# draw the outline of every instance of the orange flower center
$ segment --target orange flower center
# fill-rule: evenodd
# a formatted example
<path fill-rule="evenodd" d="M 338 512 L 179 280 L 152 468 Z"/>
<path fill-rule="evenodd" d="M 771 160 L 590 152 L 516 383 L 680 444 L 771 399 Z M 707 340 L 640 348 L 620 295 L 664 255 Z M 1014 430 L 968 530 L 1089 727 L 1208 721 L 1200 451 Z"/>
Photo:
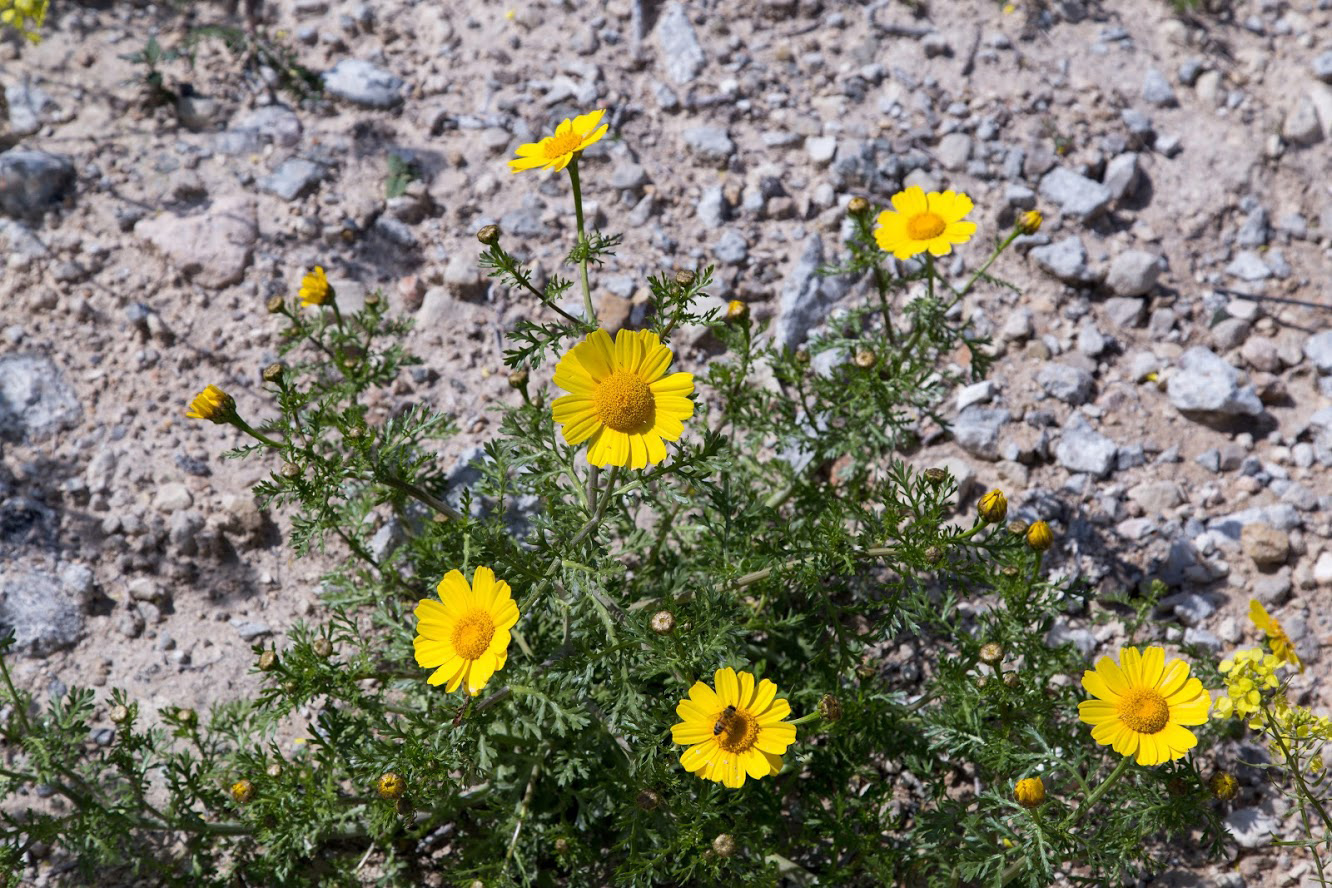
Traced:
<path fill-rule="evenodd" d="M 728 716 L 723 712 L 718 713 L 717 718 L 722 724 L 722 732 L 716 736 L 722 750 L 735 754 L 744 753 L 753 747 L 759 734 L 759 726 L 756 719 L 744 709 L 737 709 Z"/>
<path fill-rule="evenodd" d="M 1154 734 L 1162 730 L 1169 721 L 1169 707 L 1164 697 L 1155 688 L 1134 688 L 1123 696 L 1118 706 L 1118 717 L 1123 724 L 1135 732 L 1143 734 Z"/>
<path fill-rule="evenodd" d="M 577 150 L 582 142 L 582 136 L 571 129 L 567 132 L 550 137 L 544 142 L 544 153 L 548 159 L 556 159 Z"/>
<path fill-rule="evenodd" d="M 488 649 L 495 632 L 495 626 L 490 614 L 484 610 L 474 610 L 458 621 L 453 631 L 452 638 L 453 646 L 458 656 L 470 660 L 479 659 Z"/>
<path fill-rule="evenodd" d="M 638 374 L 624 370 L 617 370 L 599 382 L 594 398 L 594 402 L 601 422 L 612 429 L 626 433 L 642 432 L 651 427 L 655 416 L 655 400 L 649 385 Z"/>
<path fill-rule="evenodd" d="M 911 239 L 918 241 L 926 241 L 937 237 L 943 233 L 946 227 L 945 221 L 934 212 L 927 212 L 915 215 L 907 222 L 907 230 Z"/>

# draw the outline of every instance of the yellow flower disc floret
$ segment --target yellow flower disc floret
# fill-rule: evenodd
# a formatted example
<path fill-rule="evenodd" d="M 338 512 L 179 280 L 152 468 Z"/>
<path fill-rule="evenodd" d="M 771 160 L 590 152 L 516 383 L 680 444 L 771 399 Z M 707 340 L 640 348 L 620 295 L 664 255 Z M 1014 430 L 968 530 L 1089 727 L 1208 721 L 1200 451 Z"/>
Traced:
<path fill-rule="evenodd" d="M 553 135 L 535 143 L 527 143 L 517 147 L 517 158 L 509 161 L 511 172 L 541 168 L 557 171 L 565 168 L 572 161 L 576 154 L 602 138 L 608 130 L 608 124 L 600 124 L 606 111 L 598 110 L 560 122 Z"/>
<path fill-rule="evenodd" d="M 874 236 L 878 246 L 903 261 L 926 251 L 935 256 L 949 255 L 953 245 L 963 244 L 970 240 L 976 229 L 976 225 L 963 219 L 975 206 L 967 195 L 952 191 L 926 193 L 918 186 L 912 186 L 892 196 L 893 209 L 879 213 Z"/>
<path fill-rule="evenodd" d="M 683 421 L 692 416 L 695 404 L 689 397 L 694 387 L 692 374 L 680 372 L 666 375 L 674 356 L 653 332 L 620 330 L 613 342 L 606 330 L 596 330 L 559 360 L 554 375 L 555 384 L 570 393 L 552 402 L 553 419 L 562 425 L 564 440 L 572 447 L 588 442 L 587 461 L 598 468 L 610 465 L 640 469 L 666 460 L 665 441 L 677 441 L 683 433 Z"/>
<path fill-rule="evenodd" d="M 1106 656 L 1099 660 L 1094 671 L 1085 671 L 1081 685 L 1095 698 L 1079 704 L 1079 720 L 1093 726 L 1092 736 L 1100 745 L 1111 745 L 1120 755 L 1135 756 L 1138 765 L 1155 765 L 1181 758 L 1198 743 L 1196 736 L 1184 726 L 1204 724 L 1212 701 L 1198 679 L 1189 677 L 1189 665 L 1179 659 L 1166 662 L 1163 648 L 1153 646 L 1141 651 L 1131 646 L 1121 649 L 1118 663 Z"/>
<path fill-rule="evenodd" d="M 715 690 L 701 681 L 691 687 L 688 698 L 681 700 L 676 711 L 682 721 L 672 727 L 672 741 L 689 747 L 681 756 L 681 764 L 688 770 L 705 779 L 721 783 L 729 788 L 742 787 L 747 778 L 759 778 L 778 773 L 783 765 L 781 757 L 796 738 L 796 727 L 783 720 L 790 715 L 789 702 L 776 696 L 777 686 L 767 679 L 757 681 L 752 673 L 726 668 L 714 673 Z"/>
<path fill-rule="evenodd" d="M 418 620 L 418 634 L 414 640 L 415 655 L 418 665 L 436 670 L 427 678 L 431 685 L 446 684 L 446 691 L 452 692 L 465 685 L 466 692 L 474 696 L 482 690 L 493 674 L 505 664 L 512 631 L 520 616 L 508 583 L 496 579 L 490 567 L 477 567 L 470 586 L 459 570 L 451 570 L 438 584 L 439 599 L 421 599 L 414 613 Z"/>

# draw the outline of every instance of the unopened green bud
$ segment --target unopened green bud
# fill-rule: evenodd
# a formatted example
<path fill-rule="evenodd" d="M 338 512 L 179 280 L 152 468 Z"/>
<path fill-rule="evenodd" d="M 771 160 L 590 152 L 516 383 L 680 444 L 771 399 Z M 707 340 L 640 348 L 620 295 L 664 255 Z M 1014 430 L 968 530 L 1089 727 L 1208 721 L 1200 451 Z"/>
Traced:
<path fill-rule="evenodd" d="M 676 284 L 682 287 L 689 287 L 693 285 L 696 279 L 696 275 L 692 270 L 684 269 L 680 269 L 675 272 L 674 279 Z"/>
<path fill-rule="evenodd" d="M 830 694 L 825 694 L 820 700 L 818 704 L 818 711 L 821 717 L 830 722 L 834 722 L 838 721 L 842 718 L 843 712 L 842 706 L 838 698 Z"/>
<path fill-rule="evenodd" d="M 857 196 L 850 199 L 847 205 L 847 210 L 848 214 L 854 216 L 861 215 L 869 211 L 870 207 L 869 202 L 865 197 Z"/>

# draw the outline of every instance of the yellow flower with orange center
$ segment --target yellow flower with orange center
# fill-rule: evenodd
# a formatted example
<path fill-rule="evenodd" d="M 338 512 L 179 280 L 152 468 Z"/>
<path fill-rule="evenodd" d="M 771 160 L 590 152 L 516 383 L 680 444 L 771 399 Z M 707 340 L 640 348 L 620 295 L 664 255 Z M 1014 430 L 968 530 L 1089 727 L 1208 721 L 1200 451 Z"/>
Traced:
<path fill-rule="evenodd" d="M 1304 672 L 1304 665 L 1296 652 L 1290 639 L 1279 622 L 1271 617 L 1260 602 L 1250 599 L 1250 617 L 1255 626 L 1265 633 L 1269 647 L 1278 660 L 1296 667 L 1300 672 Z"/>
<path fill-rule="evenodd" d="M 688 747 L 681 756 L 681 764 L 692 773 L 730 788 L 739 788 L 749 779 L 777 774 L 782 768 L 782 756 L 796 738 L 796 727 L 784 721 L 791 713 L 788 701 L 777 697 L 777 686 L 767 678 L 757 681 L 751 672 L 740 672 L 728 667 L 714 672 L 715 690 L 700 680 L 691 687 L 688 698 L 681 700 L 675 712 L 683 720 L 672 727 L 672 741 Z"/>
<path fill-rule="evenodd" d="M 1197 737 L 1184 725 L 1200 725 L 1207 721 L 1211 698 L 1197 678 L 1189 678 L 1189 664 L 1177 659 L 1166 663 L 1163 647 L 1151 646 L 1141 652 L 1135 647 L 1121 648 L 1119 663 L 1106 656 L 1096 663 L 1096 669 L 1084 672 L 1082 686 L 1095 698 L 1079 704 L 1079 720 L 1093 726 L 1092 735 L 1098 744 L 1112 746 L 1120 755 L 1135 756 L 1138 765 L 1156 765 L 1182 757 L 1197 744 Z"/>
<path fill-rule="evenodd" d="M 511 172 L 541 168 L 557 171 L 564 169 L 569 164 L 576 154 L 602 138 L 608 130 L 608 124 L 600 124 L 605 113 L 604 109 L 595 111 L 562 121 L 557 127 L 554 134 L 535 143 L 522 144 L 516 151 L 518 158 L 509 161 Z"/>
<path fill-rule="evenodd" d="M 520 616 L 507 582 L 496 579 L 490 567 L 477 567 L 470 585 L 459 570 L 451 570 L 438 585 L 439 600 L 423 598 L 415 609 L 418 635 L 414 639 L 415 659 L 420 667 L 436 669 L 426 680 L 432 685 L 446 684 L 446 691 L 453 692 L 461 686 L 472 696 L 479 694 L 494 673 L 505 665 L 512 630 Z"/>
<path fill-rule="evenodd" d="M 562 424 L 564 440 L 572 447 L 588 441 L 587 461 L 594 466 L 627 466 L 637 470 L 666 460 L 665 441 L 677 441 L 683 433 L 683 421 L 692 416 L 695 406 L 689 395 L 694 391 L 693 374 L 681 372 L 666 375 L 674 355 L 652 332 L 620 330 L 613 342 L 605 330 L 596 330 L 558 361 L 553 379 L 556 385 L 571 393 L 556 399 L 552 405 L 554 421 Z"/>
<path fill-rule="evenodd" d="M 918 186 L 912 186 L 892 196 L 893 210 L 885 210 L 878 215 L 874 236 L 878 246 L 903 261 L 926 251 L 935 256 L 949 255 L 953 246 L 969 242 L 976 229 L 975 223 L 962 220 L 975 206 L 967 195 L 952 191 L 926 193 Z"/>

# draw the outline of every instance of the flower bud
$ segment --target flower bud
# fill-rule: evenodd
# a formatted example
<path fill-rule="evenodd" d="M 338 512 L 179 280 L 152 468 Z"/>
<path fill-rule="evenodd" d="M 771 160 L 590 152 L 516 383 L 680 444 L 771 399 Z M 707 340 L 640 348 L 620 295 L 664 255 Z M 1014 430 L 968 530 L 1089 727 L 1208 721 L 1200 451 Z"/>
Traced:
<path fill-rule="evenodd" d="M 1225 772 L 1217 772 L 1210 777 L 1208 784 L 1211 794 L 1216 798 L 1222 801 L 1230 801 L 1237 796 L 1239 789 L 1238 780 L 1232 775 Z"/>
<path fill-rule="evenodd" d="M 285 298 L 281 295 L 274 295 L 269 298 L 266 303 L 266 308 L 269 313 L 274 314 L 286 314 Z"/>
<path fill-rule="evenodd" d="M 1048 550 L 1053 545 L 1053 535 L 1050 527 L 1046 521 L 1038 520 L 1029 527 L 1026 534 L 1027 545 L 1034 550 L 1041 552 Z"/>
<path fill-rule="evenodd" d="M 491 246 L 498 243 L 502 234 L 500 227 L 496 224 L 489 224 L 484 226 L 477 231 L 476 236 L 480 243 L 487 246 Z"/>
<path fill-rule="evenodd" d="M 1000 569 L 1000 573 L 1007 578 L 1015 578 L 1019 576 L 1020 570 L 1015 566 L 1011 565 L 1007 565 Z"/>
<path fill-rule="evenodd" d="M 528 370 L 524 368 L 521 368 L 511 371 L 508 377 L 508 383 L 511 388 L 519 390 L 525 390 L 530 380 L 530 374 Z"/>
<path fill-rule="evenodd" d="M 743 323 L 748 320 L 750 312 L 748 304 L 739 300 L 732 300 L 728 302 L 725 318 L 728 323 Z"/>
<path fill-rule="evenodd" d="M 1026 522 L 1018 518 L 1008 522 L 1006 528 L 1008 532 L 1015 536 L 1022 536 L 1027 532 L 1028 526 Z"/>
<path fill-rule="evenodd" d="M 672 633 L 676 626 L 676 621 L 674 616 L 669 610 L 662 610 L 654 614 L 650 619 L 650 627 L 653 632 L 659 635 L 667 635 Z"/>
<path fill-rule="evenodd" d="M 870 207 L 869 202 L 865 197 L 857 196 L 850 199 L 847 205 L 847 210 L 848 214 L 854 216 L 863 214 L 869 211 Z"/>
<path fill-rule="evenodd" d="M 712 849 L 720 858 L 729 858 L 734 856 L 737 850 L 736 842 L 730 834 L 722 833 L 715 837 L 712 843 Z"/>
<path fill-rule="evenodd" d="M 274 650 L 265 650 L 260 654 L 257 664 L 259 670 L 265 672 L 269 672 L 276 668 L 278 664 L 278 658 Z"/>
<path fill-rule="evenodd" d="M 210 384 L 190 401 L 189 410 L 185 413 L 186 418 L 206 420 L 216 423 L 228 423 L 236 418 L 236 407 L 234 398 L 216 386 Z"/>
<path fill-rule="evenodd" d="M 660 795 L 651 789 L 644 789 L 637 794 L 636 803 L 639 808 L 644 811 L 652 811 L 659 807 L 662 801 Z"/>
<path fill-rule="evenodd" d="M 1007 501 L 1003 492 L 998 489 L 993 489 L 981 497 L 978 507 L 979 516 L 987 523 L 996 524 L 1003 522 L 1007 514 Z"/>
<path fill-rule="evenodd" d="M 128 720 L 130 713 L 128 707 L 118 704 L 111 708 L 109 715 L 110 721 L 115 724 L 121 724 Z"/>
<path fill-rule="evenodd" d="M 569 850 L 569 844 L 567 838 L 563 837 L 559 837 L 555 839 L 554 845 L 554 849 L 557 855 L 566 855 Z"/>
<path fill-rule="evenodd" d="M 810 362 L 810 355 L 807 349 L 800 347 L 795 352 L 794 356 L 797 363 L 803 365 L 808 365 Z"/>
<path fill-rule="evenodd" d="M 872 349 L 862 349 L 857 351 L 854 357 L 855 366 L 865 369 L 873 367 L 877 360 L 877 355 Z"/>
<path fill-rule="evenodd" d="M 1014 788 L 1014 796 L 1017 802 L 1025 808 L 1032 809 L 1039 807 L 1045 801 L 1045 788 L 1041 777 L 1028 777 L 1018 781 Z"/>
<path fill-rule="evenodd" d="M 1020 679 L 1019 674 L 1015 671 L 1006 671 L 1002 677 L 1003 683 L 1010 688 L 1016 688 L 1020 683 Z"/>
<path fill-rule="evenodd" d="M 312 649 L 315 655 L 323 659 L 328 659 L 333 653 L 333 647 L 330 641 L 325 638 L 318 638 L 312 644 Z"/>
<path fill-rule="evenodd" d="M 383 299 L 379 291 L 373 291 L 365 295 L 364 303 L 366 307 L 373 308 L 378 307 Z"/>
<path fill-rule="evenodd" d="M 979 653 L 979 658 L 981 662 L 991 666 L 996 666 L 1001 663 L 1004 657 L 1004 648 L 999 644 L 992 641 L 981 646 Z"/>
<path fill-rule="evenodd" d="M 1039 231 L 1043 221 L 1043 216 L 1039 211 L 1031 210 L 1022 214 L 1019 218 L 1017 224 L 1018 230 L 1024 235 L 1032 235 Z"/>
<path fill-rule="evenodd" d="M 682 287 L 689 287 L 693 285 L 696 279 L 696 275 L 692 270 L 684 269 L 680 269 L 675 272 L 674 279 L 675 283 Z"/>
<path fill-rule="evenodd" d="M 243 805 L 249 803 L 253 798 L 255 794 L 255 788 L 252 782 L 247 779 L 242 779 L 232 784 L 230 790 L 231 796 L 237 803 Z"/>
<path fill-rule="evenodd" d="M 406 788 L 406 781 L 402 776 L 394 772 L 386 772 L 377 779 L 376 788 L 379 797 L 386 800 L 395 800 L 400 798 L 404 795 Z"/>
<path fill-rule="evenodd" d="M 924 554 L 927 561 L 932 564 L 937 564 L 943 557 L 943 551 L 941 547 L 932 544 L 925 549 Z"/>
<path fill-rule="evenodd" d="M 279 471 L 280 475 L 288 480 L 295 480 L 301 476 L 301 469 L 296 465 L 292 463 L 284 463 Z"/>
<path fill-rule="evenodd" d="M 263 380 L 267 382 L 276 384 L 280 382 L 287 368 L 282 362 L 273 362 L 264 368 L 262 375 Z"/>
<path fill-rule="evenodd" d="M 840 720 L 843 715 L 843 711 L 842 706 L 838 698 L 830 694 L 825 694 L 820 700 L 818 704 L 818 712 L 823 719 L 830 722 L 835 722 Z"/>
<path fill-rule="evenodd" d="M 946 481 L 948 477 L 948 473 L 946 469 L 935 467 L 926 469 L 923 473 L 923 476 L 927 482 L 937 487 Z"/>
<path fill-rule="evenodd" d="M 176 710 L 175 714 L 178 721 L 187 727 L 196 725 L 198 721 L 198 717 L 196 711 L 191 708 L 185 707 L 181 707 Z"/>
<path fill-rule="evenodd" d="M 269 778 L 276 779 L 280 778 L 283 772 L 282 764 L 275 762 L 267 766 L 266 773 Z"/>

